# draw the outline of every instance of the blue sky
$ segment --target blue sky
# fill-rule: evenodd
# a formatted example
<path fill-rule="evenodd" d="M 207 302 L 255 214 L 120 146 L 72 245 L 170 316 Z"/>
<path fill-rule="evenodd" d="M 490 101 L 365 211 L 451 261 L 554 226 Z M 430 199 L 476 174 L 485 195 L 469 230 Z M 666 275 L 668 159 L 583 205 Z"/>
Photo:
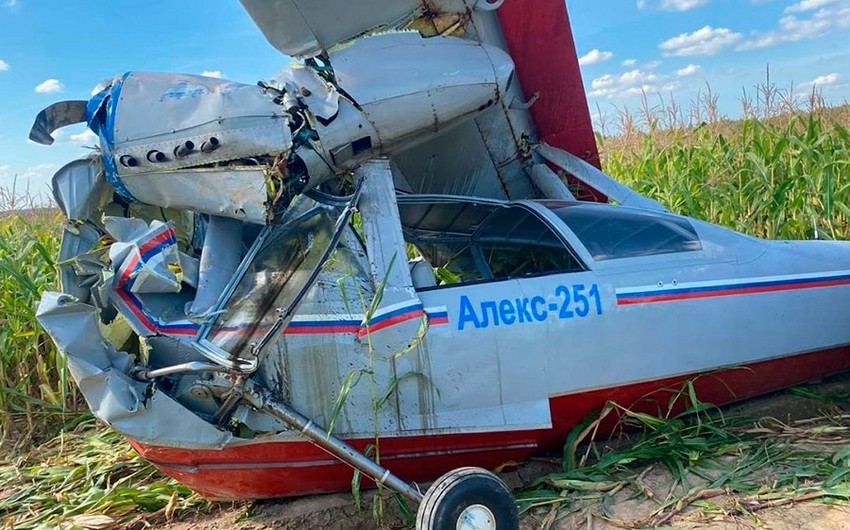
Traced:
<path fill-rule="evenodd" d="M 163 0 L 111 2 L 104 0 L 0 0 L 0 187 L 10 188 L 13 176 L 18 175 L 18 192 L 29 186 L 30 194 L 44 193 L 51 174 L 65 162 L 86 153 L 83 146 L 94 143 L 82 126 L 64 129 L 53 147 L 28 143 L 27 134 L 36 112 L 60 99 L 88 99 L 92 88 L 101 80 L 129 70 L 142 70 L 211 73 L 244 82 L 254 82 L 275 72 L 289 61 L 267 43 L 236 0 L 197 2 Z M 707 82 L 720 97 L 720 111 L 732 117 L 740 114 L 738 99 L 742 91 L 764 81 L 766 65 L 770 64 L 772 81 L 783 89 L 792 83 L 809 92 L 815 80 L 828 102 L 839 103 L 850 96 L 850 0 L 570 0 L 569 7 L 592 112 L 612 118 L 623 105 L 635 109 L 644 90 L 655 105 L 660 93 L 686 107 Z"/>

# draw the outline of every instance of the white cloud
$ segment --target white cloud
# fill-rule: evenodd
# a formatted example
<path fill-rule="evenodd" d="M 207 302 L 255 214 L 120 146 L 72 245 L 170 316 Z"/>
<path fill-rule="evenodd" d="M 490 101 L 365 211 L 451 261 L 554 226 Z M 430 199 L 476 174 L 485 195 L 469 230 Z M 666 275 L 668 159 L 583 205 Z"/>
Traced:
<path fill-rule="evenodd" d="M 12 68 L 11 67 L 8 62 L 4 61 L 5 60 L 0 59 L 0 72 L 4 71 L 8 71 Z"/>
<path fill-rule="evenodd" d="M 811 81 L 800 84 L 800 88 L 805 89 L 810 89 L 812 88 L 833 85 L 837 84 L 842 77 L 837 73 L 831 73 L 829 74 L 820 76 L 815 79 Z"/>
<path fill-rule="evenodd" d="M 34 88 L 36 93 L 49 94 L 58 93 L 64 91 L 64 86 L 61 82 L 56 79 L 48 79 L 43 82 Z"/>
<path fill-rule="evenodd" d="M 671 38 L 663 42 L 659 46 L 666 56 L 713 55 L 737 44 L 744 36 L 727 28 L 715 28 L 708 25 L 692 33 L 683 33 L 676 37 Z"/>
<path fill-rule="evenodd" d="M 817 9 L 840 2 L 842 0 L 802 0 L 787 7 L 784 11 L 786 13 L 798 13 Z"/>
<path fill-rule="evenodd" d="M 18 0 L 7 0 L 3 3 L 4 7 L 12 9 L 17 7 L 19 4 Z"/>
<path fill-rule="evenodd" d="M 628 67 L 635 66 L 637 62 L 636 59 L 628 59 L 621 62 L 622 66 Z"/>
<path fill-rule="evenodd" d="M 809 18 L 799 18 L 794 15 L 787 15 L 781 18 L 777 29 L 757 35 L 753 38 L 741 44 L 738 49 L 743 50 L 760 49 L 778 45 L 783 43 L 817 39 L 835 31 L 850 28 L 850 2 L 843 0 L 840 4 L 822 8 L 810 14 Z M 804 4 L 808 1 L 818 1 L 816 0 L 805 0 L 795 5 L 796 6 Z"/>
<path fill-rule="evenodd" d="M 700 71 L 702 66 L 694 64 L 690 64 L 684 68 L 677 70 L 676 74 L 680 77 L 685 77 L 694 75 Z"/>
<path fill-rule="evenodd" d="M 660 4 L 657 0 L 638 0 L 637 5 L 639 9 L 659 9 L 669 11 L 679 11 L 677 12 L 687 11 L 709 3 L 712 0 L 660 0 Z"/>
<path fill-rule="evenodd" d="M 645 92 L 652 92 L 657 90 L 657 85 L 658 77 L 655 73 L 639 69 L 634 69 L 618 76 L 610 74 L 604 75 L 595 79 L 591 83 L 591 90 L 588 94 L 589 97 L 607 98 L 610 99 L 616 97 L 635 95 Z"/>
<path fill-rule="evenodd" d="M 594 49 L 589 52 L 583 56 L 579 57 L 579 65 L 588 65 L 600 63 L 607 61 L 613 58 L 614 54 L 608 51 L 601 51 L 597 49 Z"/>
<path fill-rule="evenodd" d="M 70 136 L 70 141 L 77 142 L 82 144 L 91 145 L 96 144 L 99 140 L 98 136 L 95 133 L 88 129 L 83 132 L 78 134 L 74 134 Z"/>
<path fill-rule="evenodd" d="M 216 78 L 220 79 L 225 77 L 224 75 L 221 71 L 217 70 L 206 70 L 200 73 L 201 76 Z"/>

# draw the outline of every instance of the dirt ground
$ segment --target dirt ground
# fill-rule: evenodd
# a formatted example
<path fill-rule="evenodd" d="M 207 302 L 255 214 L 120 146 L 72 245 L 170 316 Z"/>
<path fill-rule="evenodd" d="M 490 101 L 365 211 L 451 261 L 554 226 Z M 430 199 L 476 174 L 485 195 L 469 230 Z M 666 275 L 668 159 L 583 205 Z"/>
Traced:
<path fill-rule="evenodd" d="M 165 526 L 156 526 L 170 530 L 296 530 L 319 529 L 342 530 L 367 529 L 380 527 L 372 513 L 373 493 L 364 493 L 363 509 L 358 511 L 351 493 L 272 501 L 215 504 L 205 513 L 184 514 Z M 655 527 L 679 530 L 714 529 L 722 530 L 743 529 L 803 530 L 850 530 L 850 507 L 811 501 L 795 503 L 761 509 L 746 516 L 729 516 L 739 499 L 730 496 L 720 495 L 710 500 L 714 506 L 728 506 L 730 510 L 705 510 L 691 506 Z M 522 515 L 521 530 L 609 530 L 625 528 L 644 528 L 649 517 L 658 507 L 658 501 L 623 490 L 614 496 L 606 506 L 605 517 L 595 505 L 574 511 L 543 508 Z M 753 400 L 725 409 L 727 414 L 741 413 L 755 418 L 770 417 L 789 422 L 818 416 L 822 408 L 837 405 L 785 392 Z M 512 487 L 520 487 L 545 474 L 559 469 L 553 458 L 542 458 L 526 463 L 515 471 L 502 474 L 502 478 Z M 664 492 L 671 490 L 672 479 L 666 469 L 656 466 L 642 480 L 651 491 Z M 384 501 L 385 510 L 380 528 L 411 528 L 391 497 Z M 850 395 L 850 374 L 810 387 L 818 391 Z M 850 409 L 850 403 L 840 403 L 844 410 Z"/>

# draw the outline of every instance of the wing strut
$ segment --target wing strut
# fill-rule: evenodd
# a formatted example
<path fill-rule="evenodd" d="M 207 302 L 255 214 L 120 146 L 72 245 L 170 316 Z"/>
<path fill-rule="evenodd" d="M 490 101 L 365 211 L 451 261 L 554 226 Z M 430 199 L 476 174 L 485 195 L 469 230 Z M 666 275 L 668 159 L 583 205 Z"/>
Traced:
<path fill-rule="evenodd" d="M 654 200 L 643 196 L 617 181 L 586 161 L 566 151 L 555 148 L 545 143 L 541 143 L 534 150 L 546 160 L 566 171 L 582 183 L 587 186 L 602 193 L 610 199 L 622 205 L 656 211 L 668 211 L 661 204 Z"/>

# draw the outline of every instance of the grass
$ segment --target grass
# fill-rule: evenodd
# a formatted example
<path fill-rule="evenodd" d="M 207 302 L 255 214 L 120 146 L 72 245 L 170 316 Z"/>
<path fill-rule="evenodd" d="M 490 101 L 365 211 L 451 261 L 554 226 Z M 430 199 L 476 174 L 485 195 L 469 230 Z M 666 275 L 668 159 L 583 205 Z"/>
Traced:
<path fill-rule="evenodd" d="M 850 167 L 850 105 L 831 109 L 820 109 L 810 113 L 787 113 L 764 119 L 749 118 L 734 122 L 723 120 L 701 122 L 693 127 L 661 127 L 658 116 L 662 111 L 655 109 L 644 110 L 646 124 L 639 129 L 632 119 L 623 119 L 620 134 L 613 136 L 597 135 L 605 171 L 643 194 L 658 200 L 673 212 L 701 219 L 759 237 L 774 239 L 850 239 Z"/>
<path fill-rule="evenodd" d="M 563 470 L 537 480 L 516 496 L 521 510 L 546 518 L 549 514 L 587 512 L 623 528 L 659 527 L 686 511 L 700 510 L 702 519 L 755 518 L 755 513 L 767 508 L 814 500 L 837 503 L 850 503 L 850 415 L 834 411 L 817 418 L 788 423 L 771 418 L 724 417 L 719 411 L 697 400 L 691 389 L 684 388 L 682 394 L 692 405 L 683 413 L 657 416 L 634 412 L 612 402 L 597 416 L 577 427 L 567 440 Z M 611 413 L 619 416 L 621 426 L 640 430 L 637 438 L 618 445 L 594 439 L 595 430 Z M 612 502 L 635 498 L 651 501 L 652 508 L 632 519 L 626 519 L 609 509 Z M 659 466 L 662 470 L 664 490 L 653 489 L 645 477 Z M 588 442 L 583 452 L 577 450 L 581 441 Z"/>
<path fill-rule="evenodd" d="M 117 432 L 96 425 L 93 419 L 84 417 L 79 424 L 39 447 L 0 465 L 0 526 L 18 530 L 60 528 L 111 528 L 120 523 L 129 528 L 144 528 L 156 523 L 169 520 L 176 514 L 192 508 L 203 508 L 207 503 L 184 486 L 165 478 L 137 455 Z"/>

